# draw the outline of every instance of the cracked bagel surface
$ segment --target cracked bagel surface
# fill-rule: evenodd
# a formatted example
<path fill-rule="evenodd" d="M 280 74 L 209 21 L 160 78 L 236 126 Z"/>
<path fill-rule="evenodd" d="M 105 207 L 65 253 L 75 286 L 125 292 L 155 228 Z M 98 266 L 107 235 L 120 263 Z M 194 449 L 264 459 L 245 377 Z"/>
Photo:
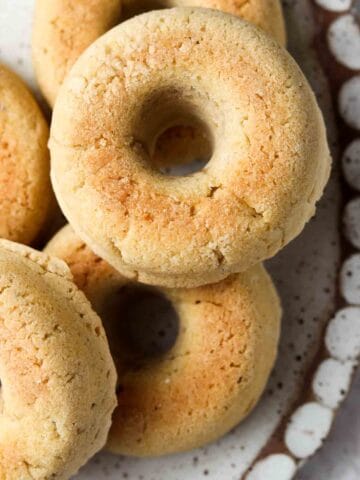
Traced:
<path fill-rule="evenodd" d="M 285 27 L 280 0 L 239 0 L 235 2 L 226 0 L 78 0 L 35 0 L 35 11 L 32 46 L 34 66 L 39 85 L 49 104 L 53 106 L 59 89 L 66 75 L 82 52 L 95 40 L 119 22 L 143 12 L 154 9 L 191 6 L 218 9 L 240 17 L 258 26 L 278 40 L 280 44 L 284 45 L 286 40 Z"/>
<path fill-rule="evenodd" d="M 132 282 L 122 276 L 103 260 L 96 256 L 74 232 L 70 226 L 65 226 L 49 243 L 46 248 L 47 252 L 64 260 L 69 266 L 74 276 L 74 281 L 84 292 L 102 319 L 107 332 L 118 374 L 118 405 L 115 411 L 108 441 L 108 448 L 113 452 L 124 455 L 147 456 L 157 456 L 192 449 L 213 441 L 227 432 L 252 411 L 261 396 L 276 357 L 280 326 L 281 307 L 275 288 L 269 276 L 260 264 L 241 274 L 235 274 L 216 284 L 189 289 L 157 289 L 171 303 L 179 319 L 178 336 L 170 349 L 155 357 L 129 357 L 123 353 L 129 341 L 116 328 L 123 320 L 118 301 Z M 142 298 L 134 296 L 134 303 L 139 304 Z M 109 305 L 117 305 L 113 313 Z M 145 318 L 150 324 L 154 318 Z M 126 321 L 131 322 L 135 319 L 129 317 Z M 141 329 L 142 336 L 147 334 Z"/>
<path fill-rule="evenodd" d="M 329 175 L 330 161 L 323 120 L 312 91 L 296 63 L 284 49 L 257 28 L 233 16 L 209 9 L 174 8 L 144 14 L 122 23 L 95 42 L 79 59 L 62 87 L 54 111 L 50 142 L 52 182 L 60 205 L 79 236 L 99 255 L 125 276 L 145 283 L 174 287 L 193 287 L 221 280 L 232 273 L 243 271 L 276 253 L 298 234 L 313 214 Z M 148 153 L 158 132 L 179 117 L 196 117 L 208 126 L 212 137 L 213 151 L 211 159 L 203 170 L 184 177 L 165 176 L 151 166 Z"/>
<path fill-rule="evenodd" d="M 0 478 L 8 480 L 43 480 L 52 478 L 67 480 L 94 454 L 104 445 L 115 405 L 115 391 L 116 375 L 105 334 L 100 320 L 83 294 L 73 283 L 70 271 L 64 262 L 18 244 L 0 239 L 0 367 L 1 389 L 0 434 Z"/>
<path fill-rule="evenodd" d="M 53 198 L 49 177 L 50 167 L 49 152 L 47 146 L 49 135 L 49 128 L 40 109 L 35 100 L 21 79 L 14 73 L 0 63 L 0 237 L 14 241 L 29 244 L 35 239 L 44 226 L 50 211 Z"/>

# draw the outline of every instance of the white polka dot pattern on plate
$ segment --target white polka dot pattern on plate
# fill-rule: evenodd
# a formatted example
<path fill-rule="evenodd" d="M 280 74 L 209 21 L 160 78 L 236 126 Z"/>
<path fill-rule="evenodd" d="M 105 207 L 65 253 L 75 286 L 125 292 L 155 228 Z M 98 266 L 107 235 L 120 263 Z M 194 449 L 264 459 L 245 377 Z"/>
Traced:
<path fill-rule="evenodd" d="M 297 469 L 295 461 L 287 455 L 283 454 L 275 454 L 271 455 L 264 459 L 259 461 L 253 468 L 250 473 L 246 476 L 246 480 L 291 480 Z"/>
<path fill-rule="evenodd" d="M 360 69 L 360 28 L 358 23 L 353 15 L 348 14 L 340 17 L 331 24 L 328 31 L 328 38 L 329 48 L 339 63 L 346 66 L 351 69 Z"/>
<path fill-rule="evenodd" d="M 347 259 L 344 263 L 341 270 L 340 279 L 340 290 L 343 297 L 348 303 L 353 304 L 360 304 L 360 254 L 354 254 Z"/>
<path fill-rule="evenodd" d="M 315 453 L 320 448 L 330 429 L 333 418 L 333 412 L 330 408 L 323 406 L 316 402 L 310 402 L 298 408 L 293 414 L 287 426 L 285 434 L 285 442 L 288 449 L 296 458 L 303 459 L 308 457 Z"/>
<path fill-rule="evenodd" d="M 354 366 L 354 361 L 341 362 L 330 358 L 321 363 L 314 377 L 312 385 L 314 393 L 318 401 L 323 405 L 332 409 L 338 408 L 345 395 L 349 388 Z"/>
<path fill-rule="evenodd" d="M 344 176 L 348 184 L 355 189 L 360 190 L 360 138 L 355 140 L 348 146 L 343 155 L 342 164 Z"/>
<path fill-rule="evenodd" d="M 318 365 L 312 380 L 312 391 L 316 401 L 300 406 L 292 416 L 285 429 L 285 442 L 289 455 L 283 455 L 283 465 L 290 465 L 297 457 L 300 465 L 319 448 L 328 434 L 336 411 L 349 390 L 354 369 L 358 362 L 360 353 L 360 253 L 356 253 L 347 259 L 342 266 L 340 276 L 340 291 L 345 301 L 355 306 L 349 306 L 337 312 L 335 316 L 329 323 L 326 331 L 325 342 L 329 356 Z M 353 4 L 352 0 L 314 0 L 321 8 L 334 12 L 350 12 L 340 16 L 331 23 L 327 33 L 328 48 L 336 61 L 349 70 L 360 70 L 360 27 L 350 7 L 360 7 L 360 2 Z M 343 83 L 338 97 L 339 111 L 344 120 L 350 127 L 360 130 L 360 77 L 358 73 Z M 360 139 L 355 139 L 347 147 L 342 158 L 342 166 L 345 179 L 352 188 L 360 191 Z M 350 200 L 346 206 L 343 217 L 344 221 L 344 233 L 353 246 L 360 250 L 360 197 Z M 263 480 L 282 479 L 287 468 L 275 465 L 273 454 L 258 461 L 247 480 Z"/>
<path fill-rule="evenodd" d="M 344 233 L 346 237 L 353 246 L 360 249 L 360 197 L 356 197 L 356 198 L 350 201 L 345 207 L 343 220 L 344 222 Z"/>
<path fill-rule="evenodd" d="M 356 306 L 352 307 L 347 307 L 337 312 L 334 318 L 330 323 L 325 336 L 325 344 L 331 356 L 341 361 L 354 360 L 356 361 L 358 356 L 360 355 L 360 307 Z"/>
<path fill-rule="evenodd" d="M 351 6 L 352 0 L 315 0 L 317 4 L 325 9 L 330 11 L 339 12 L 348 10 Z"/>
<path fill-rule="evenodd" d="M 353 77 L 344 83 L 340 91 L 339 98 L 339 107 L 340 113 L 345 121 L 353 128 L 360 129 L 360 75 L 358 75 Z"/>

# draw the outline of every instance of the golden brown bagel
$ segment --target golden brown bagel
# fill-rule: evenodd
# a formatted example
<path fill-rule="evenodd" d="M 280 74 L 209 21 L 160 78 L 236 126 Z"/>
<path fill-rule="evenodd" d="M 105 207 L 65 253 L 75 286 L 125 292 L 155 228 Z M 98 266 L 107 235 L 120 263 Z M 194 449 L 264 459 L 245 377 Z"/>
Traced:
<path fill-rule="evenodd" d="M 30 244 L 37 236 L 46 222 L 53 196 L 51 189 L 49 174 L 50 170 L 49 153 L 47 147 L 49 132 L 47 124 L 35 100 L 23 82 L 12 72 L 0 64 L 0 237 L 26 244 Z"/>
<path fill-rule="evenodd" d="M 329 176 L 330 160 L 323 120 L 313 93 L 299 68 L 287 52 L 257 28 L 232 16 L 215 10 L 178 8 L 147 13 L 124 22 L 97 41 L 79 59 L 61 90 L 54 112 L 51 133 L 52 181 L 60 206 L 79 236 L 98 254 L 124 275 L 146 283 L 171 287 L 191 287 L 218 281 L 232 273 L 242 271 L 275 254 L 299 233 L 312 215 Z M 212 133 L 213 155 L 206 167 L 193 175 L 177 178 L 164 176 L 153 168 L 149 160 L 149 153 L 158 133 L 178 118 L 200 118 Z"/>
<path fill-rule="evenodd" d="M 285 29 L 280 0 L 242 0 L 238 1 L 220 0 L 126 0 L 122 2 L 118 0 L 36 0 L 33 33 L 33 58 L 35 70 L 40 87 L 49 104 L 53 106 L 60 86 L 73 64 L 84 50 L 101 35 L 121 21 L 142 12 L 160 8 L 188 6 L 203 7 L 218 9 L 238 16 L 258 26 L 278 40 L 283 46 L 285 42 Z"/>
<path fill-rule="evenodd" d="M 143 303 L 144 327 L 153 321 L 151 306 L 156 292 L 131 283 L 98 257 L 77 237 L 69 225 L 58 233 L 47 246 L 46 251 L 66 261 L 70 267 L 76 283 L 85 293 L 102 318 L 106 329 L 119 376 L 118 405 L 114 415 L 108 445 L 113 452 L 139 456 L 160 455 L 194 448 L 214 440 L 232 428 L 252 410 L 261 395 L 276 357 L 280 323 L 280 304 L 274 287 L 263 267 L 259 265 L 242 274 L 234 275 L 217 284 L 193 289 L 158 290 L 166 300 L 162 313 L 166 316 L 169 301 L 177 313 L 179 321 L 177 338 L 172 348 L 158 356 L 135 355 L 129 348 L 129 336 L 124 333 L 135 318 L 126 312 L 131 304 L 137 311 Z M 134 324 L 132 330 L 139 330 L 139 324 Z"/>

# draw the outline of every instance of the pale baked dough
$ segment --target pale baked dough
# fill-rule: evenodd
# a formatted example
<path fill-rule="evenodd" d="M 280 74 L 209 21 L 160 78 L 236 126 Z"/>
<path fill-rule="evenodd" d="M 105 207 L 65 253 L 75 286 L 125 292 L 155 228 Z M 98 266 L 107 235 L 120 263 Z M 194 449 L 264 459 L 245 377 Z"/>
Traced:
<path fill-rule="evenodd" d="M 36 102 L 27 88 L 18 76 L 0 64 L 0 237 L 19 242 L 29 244 L 35 239 L 43 227 L 50 212 L 50 206 L 53 199 L 50 182 L 50 168 L 49 153 L 47 147 L 49 132 L 47 124 Z"/>
<path fill-rule="evenodd" d="M 330 158 L 323 119 L 313 93 L 298 66 L 285 50 L 255 27 L 234 17 L 215 10 L 179 8 L 146 13 L 124 22 L 97 41 L 82 55 L 65 82 L 54 110 L 50 141 L 53 185 L 62 210 L 79 235 L 99 255 L 125 276 L 147 283 L 173 287 L 191 287 L 218 281 L 232 273 L 242 271 L 275 254 L 302 231 L 305 224 L 314 213 L 316 202 L 321 196 L 330 172 Z M 151 167 L 148 154 L 159 131 L 178 118 L 198 117 L 208 126 L 213 138 L 213 155 L 204 169 L 190 176 L 174 178 L 162 175 Z"/>
<path fill-rule="evenodd" d="M 111 422 L 111 415 L 115 406 L 115 391 L 116 375 L 105 334 L 100 320 L 84 296 L 73 283 L 71 274 L 64 262 L 21 245 L 0 239 L 0 367 L 1 389 L 0 434 L 0 478 L 8 480 L 40 480 L 51 479 L 66 480 L 72 475 L 94 454 L 104 445 Z"/>
<path fill-rule="evenodd" d="M 122 320 L 117 301 L 130 283 L 105 262 L 95 255 L 76 235 L 70 226 L 65 226 L 48 244 L 46 251 L 66 261 L 70 267 L 76 283 L 85 293 L 102 318 L 112 349 L 119 376 L 118 395 L 118 406 L 113 417 L 113 423 L 108 442 L 109 449 L 114 452 L 127 455 L 146 456 L 160 455 L 194 448 L 214 440 L 230 430 L 250 412 L 256 404 L 264 388 L 276 357 L 281 313 L 278 297 L 270 278 L 261 265 L 251 268 L 248 272 L 232 276 L 218 284 L 192 289 L 159 290 L 171 301 L 179 317 L 179 335 L 174 346 L 163 356 L 130 361 L 121 349 L 126 347 L 124 338 L 114 334 L 114 324 Z M 109 305 L 117 307 L 115 312 L 109 311 Z"/>
<path fill-rule="evenodd" d="M 280 0 L 241 0 L 237 1 L 221 0 L 127 0 L 123 2 L 118 0 L 36 0 L 33 33 L 33 58 L 35 70 L 40 87 L 49 104 L 53 106 L 59 89 L 67 73 L 77 58 L 93 41 L 122 20 L 141 12 L 159 8 L 164 8 L 182 6 L 195 6 L 219 9 L 241 17 L 257 25 L 276 38 L 281 44 L 285 44 L 285 29 Z M 123 16 L 121 14 L 123 4 Z"/>
<path fill-rule="evenodd" d="M 41 90 L 49 104 L 53 106 L 59 89 L 67 73 L 82 52 L 95 40 L 119 22 L 121 14 L 121 0 L 36 0 L 33 30 L 32 48 L 34 69 Z"/>
<path fill-rule="evenodd" d="M 262 29 L 278 41 L 281 45 L 285 45 L 286 41 L 286 37 L 285 24 L 280 0 L 122 0 L 122 19 L 128 19 L 137 14 L 157 9 L 179 7 L 198 7 L 215 9 L 238 16 Z"/>

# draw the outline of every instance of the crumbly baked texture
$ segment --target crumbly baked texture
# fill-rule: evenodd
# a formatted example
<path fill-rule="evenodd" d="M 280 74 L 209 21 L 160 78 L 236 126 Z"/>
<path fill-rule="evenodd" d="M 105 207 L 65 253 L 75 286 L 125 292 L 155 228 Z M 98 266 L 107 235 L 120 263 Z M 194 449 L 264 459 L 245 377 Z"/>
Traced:
<path fill-rule="evenodd" d="M 64 262 L 21 245 L 0 239 L 0 368 L 1 390 L 0 439 L 0 478 L 8 480 L 23 480 L 68 479 L 105 443 L 115 405 L 115 393 L 116 373 L 100 318 L 95 314 L 86 298 L 73 283 L 71 274 Z"/>
<path fill-rule="evenodd" d="M 67 73 L 82 52 L 95 40 L 119 22 L 121 14 L 121 0 L 36 0 L 33 29 L 32 48 L 34 69 L 41 90 L 49 104 L 53 106 L 59 89 Z"/>
<path fill-rule="evenodd" d="M 257 26 L 266 32 L 278 41 L 281 45 L 285 45 L 286 41 L 286 37 L 285 24 L 280 0 L 182 0 L 122 0 L 122 19 L 128 19 L 138 14 L 157 9 L 177 7 L 198 7 L 215 9 L 238 16 Z"/>
<path fill-rule="evenodd" d="M 214 440 L 229 431 L 253 409 L 263 391 L 276 356 L 279 333 L 281 311 L 278 297 L 270 278 L 262 266 L 258 265 L 244 273 L 231 276 L 218 284 L 192 289 L 163 289 L 159 290 L 171 301 L 179 317 L 179 335 L 175 344 L 164 356 L 134 364 L 126 362 L 117 347 L 113 353 L 119 377 L 118 396 L 118 406 L 114 414 L 108 444 L 109 450 L 121 454 L 143 456 L 161 455 L 194 448 Z M 97 311 L 101 314 L 105 329 L 109 329 L 111 320 L 106 314 L 107 307 L 129 281 L 93 253 L 76 235 L 70 226 L 65 226 L 48 244 L 46 251 L 63 259 L 68 263 L 78 286 L 83 290 Z M 110 344 L 117 346 L 121 341 L 121 337 L 113 338 L 108 332 Z M 121 310 L 117 317 L 120 322 Z"/>
<path fill-rule="evenodd" d="M 147 283 L 173 287 L 192 287 L 221 280 L 232 273 L 242 271 L 276 253 L 300 232 L 315 210 L 315 203 L 321 196 L 330 172 L 330 158 L 323 120 L 313 93 L 298 66 L 285 50 L 255 27 L 235 17 L 215 10 L 179 8 L 146 13 L 127 21 L 106 34 L 89 48 L 76 64 L 65 83 L 54 111 L 50 142 L 53 186 L 63 211 L 79 235 L 99 255 L 125 276 Z M 214 151 L 211 159 L 204 169 L 190 176 L 174 178 L 162 175 L 150 166 L 148 151 L 158 132 L 180 114 L 195 116 L 208 125 L 214 140 Z"/>
<path fill-rule="evenodd" d="M 286 39 L 284 21 L 279 0 L 242 0 L 238 1 L 216 0 L 130 0 L 123 2 L 119 0 L 51 0 L 36 0 L 32 43 L 33 53 L 33 61 L 39 85 L 49 104 L 53 106 L 59 89 L 66 75 L 81 53 L 99 37 L 122 20 L 133 16 L 141 12 L 159 8 L 165 8 L 183 6 L 195 6 L 212 8 L 222 10 L 241 17 L 259 26 L 278 40 L 281 44 L 285 44 Z"/>
<path fill-rule="evenodd" d="M 47 218 L 53 196 L 50 184 L 50 168 L 49 153 L 47 147 L 49 132 L 47 124 L 36 102 L 22 81 L 12 72 L 0 64 L 0 237 L 26 244 L 31 243 L 39 233 Z"/>

